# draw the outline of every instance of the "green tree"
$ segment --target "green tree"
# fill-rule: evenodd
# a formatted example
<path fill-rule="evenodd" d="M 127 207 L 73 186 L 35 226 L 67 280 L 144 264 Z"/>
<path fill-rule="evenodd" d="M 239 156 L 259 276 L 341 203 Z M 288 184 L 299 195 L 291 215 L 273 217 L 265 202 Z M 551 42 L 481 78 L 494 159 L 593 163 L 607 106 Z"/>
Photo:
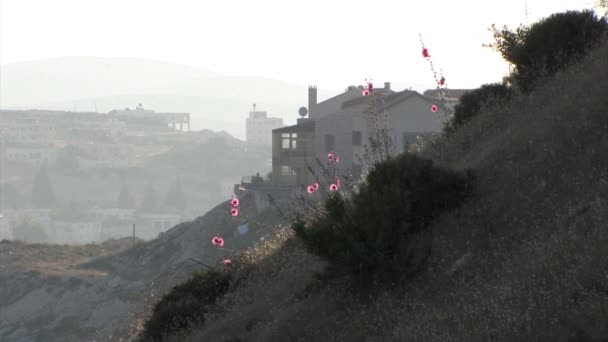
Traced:
<path fill-rule="evenodd" d="M 128 209 L 133 209 L 135 206 L 135 201 L 131 193 L 130 192 L 126 182 L 123 181 L 122 187 L 117 200 L 117 205 L 119 208 Z"/>
<path fill-rule="evenodd" d="M 49 237 L 44 228 L 40 223 L 33 220 L 29 217 L 25 217 L 23 220 L 13 227 L 13 234 L 14 240 L 19 240 L 37 243 L 44 243 L 49 241 Z"/>
<path fill-rule="evenodd" d="M 184 194 L 183 189 L 182 191 L 181 181 L 178 179 L 167 193 L 165 201 L 165 206 L 171 208 L 180 210 L 184 210 L 187 206 L 187 201 Z"/>
<path fill-rule="evenodd" d="M 13 185 L 5 183 L 6 184 L 1 184 L 0 193 L 0 199 L 1 209 L 16 209 L 24 204 L 24 200 Z"/>
<path fill-rule="evenodd" d="M 477 89 L 467 92 L 460 98 L 459 102 L 454 109 L 454 114 L 451 123 L 451 128 L 455 128 L 463 124 L 481 112 L 485 108 L 492 105 L 499 105 L 510 99 L 512 92 L 511 88 L 503 84 L 497 83 L 492 84 L 486 84 Z"/>
<path fill-rule="evenodd" d="M 55 204 L 55 197 L 52 185 L 45 166 L 43 165 L 39 170 L 35 177 L 34 181 L 34 185 L 32 191 L 32 202 L 35 208 L 52 208 Z"/>
<path fill-rule="evenodd" d="M 143 200 L 141 204 L 141 209 L 145 211 L 152 212 L 156 210 L 157 208 L 157 199 L 156 192 L 152 183 L 149 183 L 148 187 L 144 196 Z"/>
<path fill-rule="evenodd" d="M 506 61 L 512 64 L 514 71 L 511 76 L 512 80 L 523 92 L 530 92 L 541 77 L 549 76 L 564 68 L 569 64 L 575 62 L 583 56 L 604 37 L 608 30 L 608 23 L 605 17 L 598 18 L 592 10 L 585 10 L 581 11 L 570 11 L 554 14 L 528 27 L 520 27 L 513 31 L 509 30 L 506 26 L 500 31 L 493 27 L 495 43 L 491 45 L 498 50 Z"/>

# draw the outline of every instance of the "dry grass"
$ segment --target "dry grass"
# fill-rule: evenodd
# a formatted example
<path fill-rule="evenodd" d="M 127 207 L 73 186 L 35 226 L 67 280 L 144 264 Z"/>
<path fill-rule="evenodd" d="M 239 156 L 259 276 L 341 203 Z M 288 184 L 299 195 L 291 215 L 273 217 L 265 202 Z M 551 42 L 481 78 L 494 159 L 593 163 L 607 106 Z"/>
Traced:
<path fill-rule="evenodd" d="M 361 300 L 351 294 L 344 284 L 336 283 L 318 287 L 313 274 L 325 266 L 320 260 L 306 253 L 287 228 L 280 229 L 276 237 L 257 246 L 234 264 L 243 266 L 236 271 L 238 286 L 221 300 L 216 312 L 202 328 L 192 333 L 187 340 L 240 341 L 529 341 L 608 340 L 608 134 L 608 46 L 606 42 L 584 61 L 545 81 L 544 86 L 526 97 L 518 96 L 508 107 L 488 110 L 448 138 L 433 144 L 422 153 L 440 165 L 457 169 L 474 168 L 480 181 L 474 198 L 463 207 L 437 220 L 433 226 L 435 240 L 429 270 L 423 275 L 391 290 L 372 293 L 371 300 Z M 451 277 L 446 274 L 456 260 L 469 251 L 474 256 L 462 271 Z"/>

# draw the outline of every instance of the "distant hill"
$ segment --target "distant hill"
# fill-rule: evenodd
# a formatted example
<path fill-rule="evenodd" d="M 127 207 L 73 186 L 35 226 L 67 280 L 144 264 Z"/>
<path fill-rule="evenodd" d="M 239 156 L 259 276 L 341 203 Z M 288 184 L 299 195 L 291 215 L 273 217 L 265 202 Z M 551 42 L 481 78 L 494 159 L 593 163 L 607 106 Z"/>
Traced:
<path fill-rule="evenodd" d="M 283 81 L 251 77 L 229 77 L 201 69 L 172 63 L 126 58 L 67 57 L 0 65 L 0 109 L 47 109 L 108 112 L 113 109 L 134 107 L 141 102 L 145 108 L 159 111 L 190 112 L 193 117 L 193 129 L 209 128 L 215 130 L 225 130 L 238 137 L 244 138 L 244 121 L 253 103 L 257 103 L 259 110 L 266 110 L 270 115 L 284 118 L 286 124 L 295 123 L 298 107 L 307 105 L 307 87 L 291 84 Z M 319 88 L 319 100 L 335 95 L 335 91 L 324 91 Z"/>

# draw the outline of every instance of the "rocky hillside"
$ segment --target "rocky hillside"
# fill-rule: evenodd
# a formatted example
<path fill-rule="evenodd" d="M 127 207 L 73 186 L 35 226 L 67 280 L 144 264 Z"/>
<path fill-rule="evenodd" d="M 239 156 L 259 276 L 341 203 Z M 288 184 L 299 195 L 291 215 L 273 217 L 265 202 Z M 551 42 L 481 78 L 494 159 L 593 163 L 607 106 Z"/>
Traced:
<path fill-rule="evenodd" d="M 435 220 L 432 225 L 434 240 L 429 266 L 426 272 L 403 286 L 372 291 L 370 298 L 353 296 L 343 282 L 318 285 L 314 275 L 326 265 L 305 251 L 286 229 L 263 248 L 251 250 L 254 269 L 217 302 L 203 325 L 179 340 L 204 341 L 606 341 L 608 333 L 608 159 L 608 43 L 604 43 L 583 61 L 543 81 L 541 86 L 530 94 L 516 96 L 507 106 L 487 110 L 455 133 L 428 146 L 422 154 L 442 166 L 458 170 L 473 168 L 478 178 L 474 196 L 466 205 Z"/>
<path fill-rule="evenodd" d="M 67 341 L 106 340 L 112 337 L 129 338 L 137 328 L 137 323 L 146 316 L 147 302 L 155 300 L 155 296 L 161 295 L 171 286 L 184 280 L 192 271 L 203 267 L 199 262 L 209 265 L 214 265 L 229 253 L 245 249 L 266 232 L 263 226 L 250 225 L 249 234 L 237 237 L 234 233 L 240 221 L 230 216 L 228 203 L 222 203 L 206 214 L 191 222 L 181 224 L 149 242 L 140 242 L 130 248 L 131 240 L 127 239 L 119 243 L 76 247 L 52 245 L 33 245 L 16 242 L 2 241 L 0 247 L 0 341 Z M 272 211 L 263 212 L 260 217 L 246 196 L 241 200 L 242 214 L 252 218 L 260 218 L 275 226 L 279 221 Z M 217 250 L 209 243 L 214 234 L 220 234 L 235 250 Z"/>

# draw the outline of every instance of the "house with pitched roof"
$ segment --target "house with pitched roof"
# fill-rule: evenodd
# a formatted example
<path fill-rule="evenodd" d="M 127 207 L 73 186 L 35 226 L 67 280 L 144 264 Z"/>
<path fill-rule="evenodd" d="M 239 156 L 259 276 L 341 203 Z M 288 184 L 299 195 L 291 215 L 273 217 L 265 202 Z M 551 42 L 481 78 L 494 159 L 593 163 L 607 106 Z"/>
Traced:
<path fill-rule="evenodd" d="M 414 142 L 417 136 L 427 133 L 440 132 L 450 110 L 441 104 L 437 100 L 414 91 L 407 90 L 396 92 L 390 89 L 390 83 L 386 82 L 383 88 L 375 88 L 371 96 L 362 96 L 363 87 L 351 86 L 343 93 L 321 102 L 317 102 L 316 87 L 309 87 L 308 100 L 309 116 L 298 120 L 298 124 L 273 130 L 272 162 L 273 166 L 273 181 L 275 185 L 308 186 L 316 181 L 309 169 L 318 170 L 316 159 L 324 163 L 330 151 L 340 157 L 339 169 L 342 176 L 351 173 L 357 174 L 362 171 L 362 159 L 371 137 L 373 126 L 372 120 L 374 107 L 382 121 L 380 127 L 388 126 L 395 152 L 399 153 L 405 151 L 408 145 Z M 434 105 L 438 108 L 434 113 L 430 108 Z"/>

